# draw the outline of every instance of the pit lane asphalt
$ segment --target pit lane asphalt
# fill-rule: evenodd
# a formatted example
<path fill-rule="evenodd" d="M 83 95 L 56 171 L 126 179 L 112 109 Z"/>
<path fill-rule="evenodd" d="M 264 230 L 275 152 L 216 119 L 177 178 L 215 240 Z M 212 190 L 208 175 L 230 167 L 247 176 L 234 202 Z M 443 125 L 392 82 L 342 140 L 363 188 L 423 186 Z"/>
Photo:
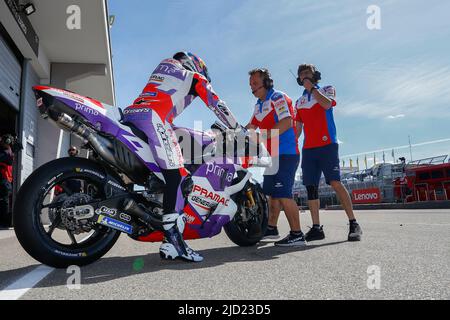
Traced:
<path fill-rule="evenodd" d="M 81 289 L 69 289 L 66 282 L 71 275 L 64 270 L 53 270 L 32 288 L 17 298 L 25 299 L 246 299 L 450 299 L 450 210 L 366 210 L 354 212 L 363 230 L 362 242 L 347 242 L 348 222 L 343 211 L 321 211 L 321 218 L 326 236 L 325 240 L 311 242 L 304 248 L 286 248 L 274 247 L 273 240 L 264 240 L 256 246 L 247 248 L 235 246 L 223 232 L 214 238 L 189 241 L 191 246 L 202 253 L 205 259 L 202 263 L 188 263 L 180 261 L 161 261 L 158 252 L 159 243 L 138 243 L 123 235 L 109 253 L 94 264 L 81 268 Z M 1 230 L 0 235 L 0 298 L 7 288 L 24 289 L 18 281 L 41 265 L 23 251 L 11 230 Z M 368 289 L 368 278 L 374 275 L 371 265 L 380 269 L 380 289 Z M 281 212 L 279 226 L 281 236 L 285 236 L 289 229 L 285 216 Z M 305 233 L 311 222 L 309 212 L 301 214 L 302 228 Z"/>

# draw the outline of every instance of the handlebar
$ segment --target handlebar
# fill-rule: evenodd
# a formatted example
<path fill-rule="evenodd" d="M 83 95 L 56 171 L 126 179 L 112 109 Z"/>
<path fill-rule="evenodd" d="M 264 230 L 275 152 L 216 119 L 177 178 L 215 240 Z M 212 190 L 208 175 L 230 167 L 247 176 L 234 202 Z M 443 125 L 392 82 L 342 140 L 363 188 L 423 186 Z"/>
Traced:
<path fill-rule="evenodd" d="M 235 131 L 241 130 L 246 134 L 248 133 L 248 129 L 240 125 L 239 125 L 234 129 L 230 129 L 218 121 L 215 121 L 211 126 L 210 128 L 213 129 L 218 130 L 222 133 L 237 132 Z"/>
<path fill-rule="evenodd" d="M 237 148 L 238 136 L 245 137 L 245 144 L 244 149 L 245 154 L 249 154 L 251 146 L 252 145 L 256 147 L 257 161 L 254 165 L 263 167 L 268 165 L 264 163 L 268 161 L 262 159 L 267 158 L 268 152 L 264 144 L 262 143 L 255 143 L 250 137 L 248 129 L 239 125 L 236 129 L 230 129 L 217 120 L 211 125 L 211 129 L 219 131 L 224 138 L 223 143 L 223 150 L 226 150 L 225 145 L 226 141 L 234 143 L 234 156 L 236 157 Z M 236 135 L 236 132 L 240 132 L 238 131 L 242 130 L 241 135 Z"/>
<path fill-rule="evenodd" d="M 211 125 L 211 129 L 215 129 L 218 130 L 222 132 L 225 132 L 229 129 L 221 123 L 217 121 L 216 121 Z"/>

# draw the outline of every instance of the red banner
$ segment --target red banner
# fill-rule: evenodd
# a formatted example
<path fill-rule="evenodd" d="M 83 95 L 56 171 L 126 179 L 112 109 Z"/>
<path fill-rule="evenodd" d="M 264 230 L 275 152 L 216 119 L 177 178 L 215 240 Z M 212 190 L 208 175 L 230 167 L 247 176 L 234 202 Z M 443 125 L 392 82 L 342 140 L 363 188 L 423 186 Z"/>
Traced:
<path fill-rule="evenodd" d="M 379 188 L 368 188 L 370 189 L 366 189 L 352 190 L 352 202 L 355 203 L 377 203 L 381 202 L 381 194 Z"/>

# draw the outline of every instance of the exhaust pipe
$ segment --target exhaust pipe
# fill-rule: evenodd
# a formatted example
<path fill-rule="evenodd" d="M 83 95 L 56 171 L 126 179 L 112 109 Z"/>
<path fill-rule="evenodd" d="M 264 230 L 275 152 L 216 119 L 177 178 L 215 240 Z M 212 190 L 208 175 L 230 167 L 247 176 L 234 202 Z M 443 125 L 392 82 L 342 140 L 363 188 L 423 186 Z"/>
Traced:
<path fill-rule="evenodd" d="M 146 223 L 147 224 L 157 228 L 161 228 L 162 230 L 162 221 L 154 217 L 149 213 L 142 208 L 137 202 L 130 198 L 126 198 L 123 204 L 123 209 L 128 213 L 140 219 Z"/>
<path fill-rule="evenodd" d="M 100 136 L 92 132 L 90 128 L 85 125 L 81 123 L 76 122 L 68 115 L 64 113 L 60 113 L 55 122 L 61 128 L 68 131 L 72 132 L 81 138 L 87 140 L 94 148 L 98 152 L 101 157 L 111 164 L 117 166 L 116 160 L 112 151 L 113 147 L 112 143 L 107 139 Z"/>

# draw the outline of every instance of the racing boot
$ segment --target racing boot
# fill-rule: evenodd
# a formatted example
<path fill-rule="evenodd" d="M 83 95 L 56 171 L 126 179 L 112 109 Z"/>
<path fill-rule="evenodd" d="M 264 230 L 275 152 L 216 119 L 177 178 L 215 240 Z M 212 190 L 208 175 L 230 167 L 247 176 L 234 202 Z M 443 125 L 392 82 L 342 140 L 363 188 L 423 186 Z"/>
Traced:
<path fill-rule="evenodd" d="M 176 212 L 172 213 L 163 215 L 164 239 L 160 247 L 159 252 L 162 259 L 172 260 L 178 258 L 188 261 L 195 262 L 200 262 L 204 259 L 200 254 L 190 248 L 183 239 L 182 235 L 184 230 L 185 225 L 185 221 L 184 214 L 180 214 Z"/>

